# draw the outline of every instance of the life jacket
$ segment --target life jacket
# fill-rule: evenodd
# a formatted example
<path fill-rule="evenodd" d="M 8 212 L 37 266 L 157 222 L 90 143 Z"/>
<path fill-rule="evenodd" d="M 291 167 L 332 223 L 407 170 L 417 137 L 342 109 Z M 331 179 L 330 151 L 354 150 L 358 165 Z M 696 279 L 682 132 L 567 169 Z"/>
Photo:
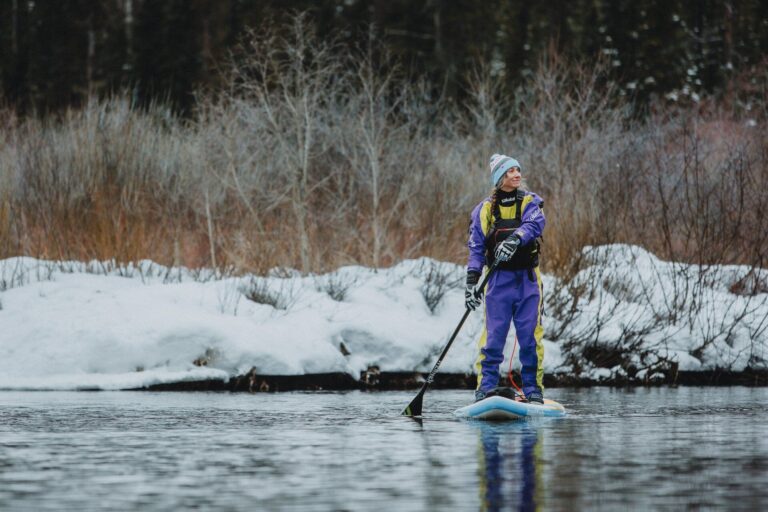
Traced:
<path fill-rule="evenodd" d="M 522 203 L 526 194 L 524 190 L 518 189 L 515 201 L 515 216 L 511 219 L 502 219 L 498 202 L 493 205 L 492 216 L 493 224 L 485 240 L 486 260 L 489 264 L 495 260 L 495 252 L 497 245 L 511 235 L 522 223 Z M 523 246 L 519 246 L 510 260 L 500 263 L 497 268 L 504 270 L 513 270 L 532 269 L 538 266 L 539 262 L 540 242 L 538 238 Z"/>

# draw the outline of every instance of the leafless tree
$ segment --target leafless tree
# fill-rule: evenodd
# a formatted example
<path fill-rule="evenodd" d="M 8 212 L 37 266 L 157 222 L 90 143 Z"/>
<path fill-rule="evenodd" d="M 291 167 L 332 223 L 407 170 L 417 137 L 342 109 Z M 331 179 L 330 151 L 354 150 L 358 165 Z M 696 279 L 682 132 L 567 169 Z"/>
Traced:
<path fill-rule="evenodd" d="M 339 90 L 340 60 L 335 56 L 334 44 L 318 39 L 306 13 L 295 17 L 289 36 L 285 38 L 268 32 L 252 33 L 245 46 L 245 57 L 233 71 L 238 88 L 236 93 L 257 107 L 266 122 L 267 131 L 276 150 L 272 157 L 285 176 L 298 237 L 301 271 L 308 272 L 312 266 L 310 236 L 314 221 L 310 213 L 310 199 L 317 186 L 310 175 L 317 166 L 319 157 L 328 146 L 323 137 L 327 103 L 335 99 Z"/>

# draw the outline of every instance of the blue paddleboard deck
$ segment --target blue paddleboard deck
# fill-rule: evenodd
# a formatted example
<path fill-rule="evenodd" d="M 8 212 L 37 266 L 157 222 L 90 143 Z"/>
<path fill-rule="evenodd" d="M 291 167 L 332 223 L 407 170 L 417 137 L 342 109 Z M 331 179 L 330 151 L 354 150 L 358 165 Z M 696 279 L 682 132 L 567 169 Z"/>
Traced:
<path fill-rule="evenodd" d="M 545 399 L 544 404 L 541 405 L 518 401 L 500 396 L 493 396 L 455 410 L 454 415 L 461 418 L 488 420 L 515 420 L 530 417 L 562 417 L 566 415 L 564 407 L 560 404 L 552 400 Z"/>

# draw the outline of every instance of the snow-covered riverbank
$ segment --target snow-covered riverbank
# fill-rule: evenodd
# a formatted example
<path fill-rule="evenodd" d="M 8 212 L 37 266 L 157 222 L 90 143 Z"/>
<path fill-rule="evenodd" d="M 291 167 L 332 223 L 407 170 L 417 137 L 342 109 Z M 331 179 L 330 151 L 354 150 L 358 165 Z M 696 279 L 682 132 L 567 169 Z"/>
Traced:
<path fill-rule="evenodd" d="M 301 277 L 285 270 L 266 278 L 249 276 L 218 278 L 210 272 L 168 268 L 146 261 L 135 267 L 103 263 L 57 263 L 25 258 L 0 260 L 0 389 L 127 389 L 166 383 L 214 379 L 225 381 L 253 370 L 261 375 L 297 375 L 341 372 L 357 378 L 371 366 L 385 372 L 428 371 L 463 313 L 464 267 L 428 259 L 410 260 L 388 269 L 346 267 L 327 275 Z M 645 380 L 672 363 L 682 370 L 765 368 L 768 293 L 760 287 L 767 279 L 765 270 L 750 273 L 748 267 L 701 268 L 662 262 L 639 248 L 619 245 L 586 249 L 583 269 L 568 283 L 545 275 L 545 372 L 592 378 L 628 377 Z M 476 340 L 481 328 L 482 314 L 472 314 L 442 365 L 441 373 L 472 373 Z"/>

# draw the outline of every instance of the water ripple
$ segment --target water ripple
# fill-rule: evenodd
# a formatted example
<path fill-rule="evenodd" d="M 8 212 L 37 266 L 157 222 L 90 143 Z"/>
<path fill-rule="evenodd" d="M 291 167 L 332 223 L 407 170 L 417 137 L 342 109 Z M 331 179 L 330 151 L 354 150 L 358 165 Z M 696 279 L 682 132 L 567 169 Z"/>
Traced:
<path fill-rule="evenodd" d="M 241 394 L 215 393 L 0 393 L 0 510 L 162 510 L 186 508 L 297 510 L 357 510 L 366 508 L 410 510 L 589 509 L 729 508 L 758 509 L 768 506 L 768 447 L 763 420 L 768 409 L 768 391 L 762 388 L 662 388 L 621 390 L 597 388 L 581 390 L 552 389 L 548 395 L 564 403 L 570 415 L 562 420 L 536 420 L 498 424 L 455 420 L 451 412 L 471 399 L 468 391 L 430 391 L 425 398 L 425 418 L 421 423 L 398 415 L 413 396 L 413 392 Z"/>

